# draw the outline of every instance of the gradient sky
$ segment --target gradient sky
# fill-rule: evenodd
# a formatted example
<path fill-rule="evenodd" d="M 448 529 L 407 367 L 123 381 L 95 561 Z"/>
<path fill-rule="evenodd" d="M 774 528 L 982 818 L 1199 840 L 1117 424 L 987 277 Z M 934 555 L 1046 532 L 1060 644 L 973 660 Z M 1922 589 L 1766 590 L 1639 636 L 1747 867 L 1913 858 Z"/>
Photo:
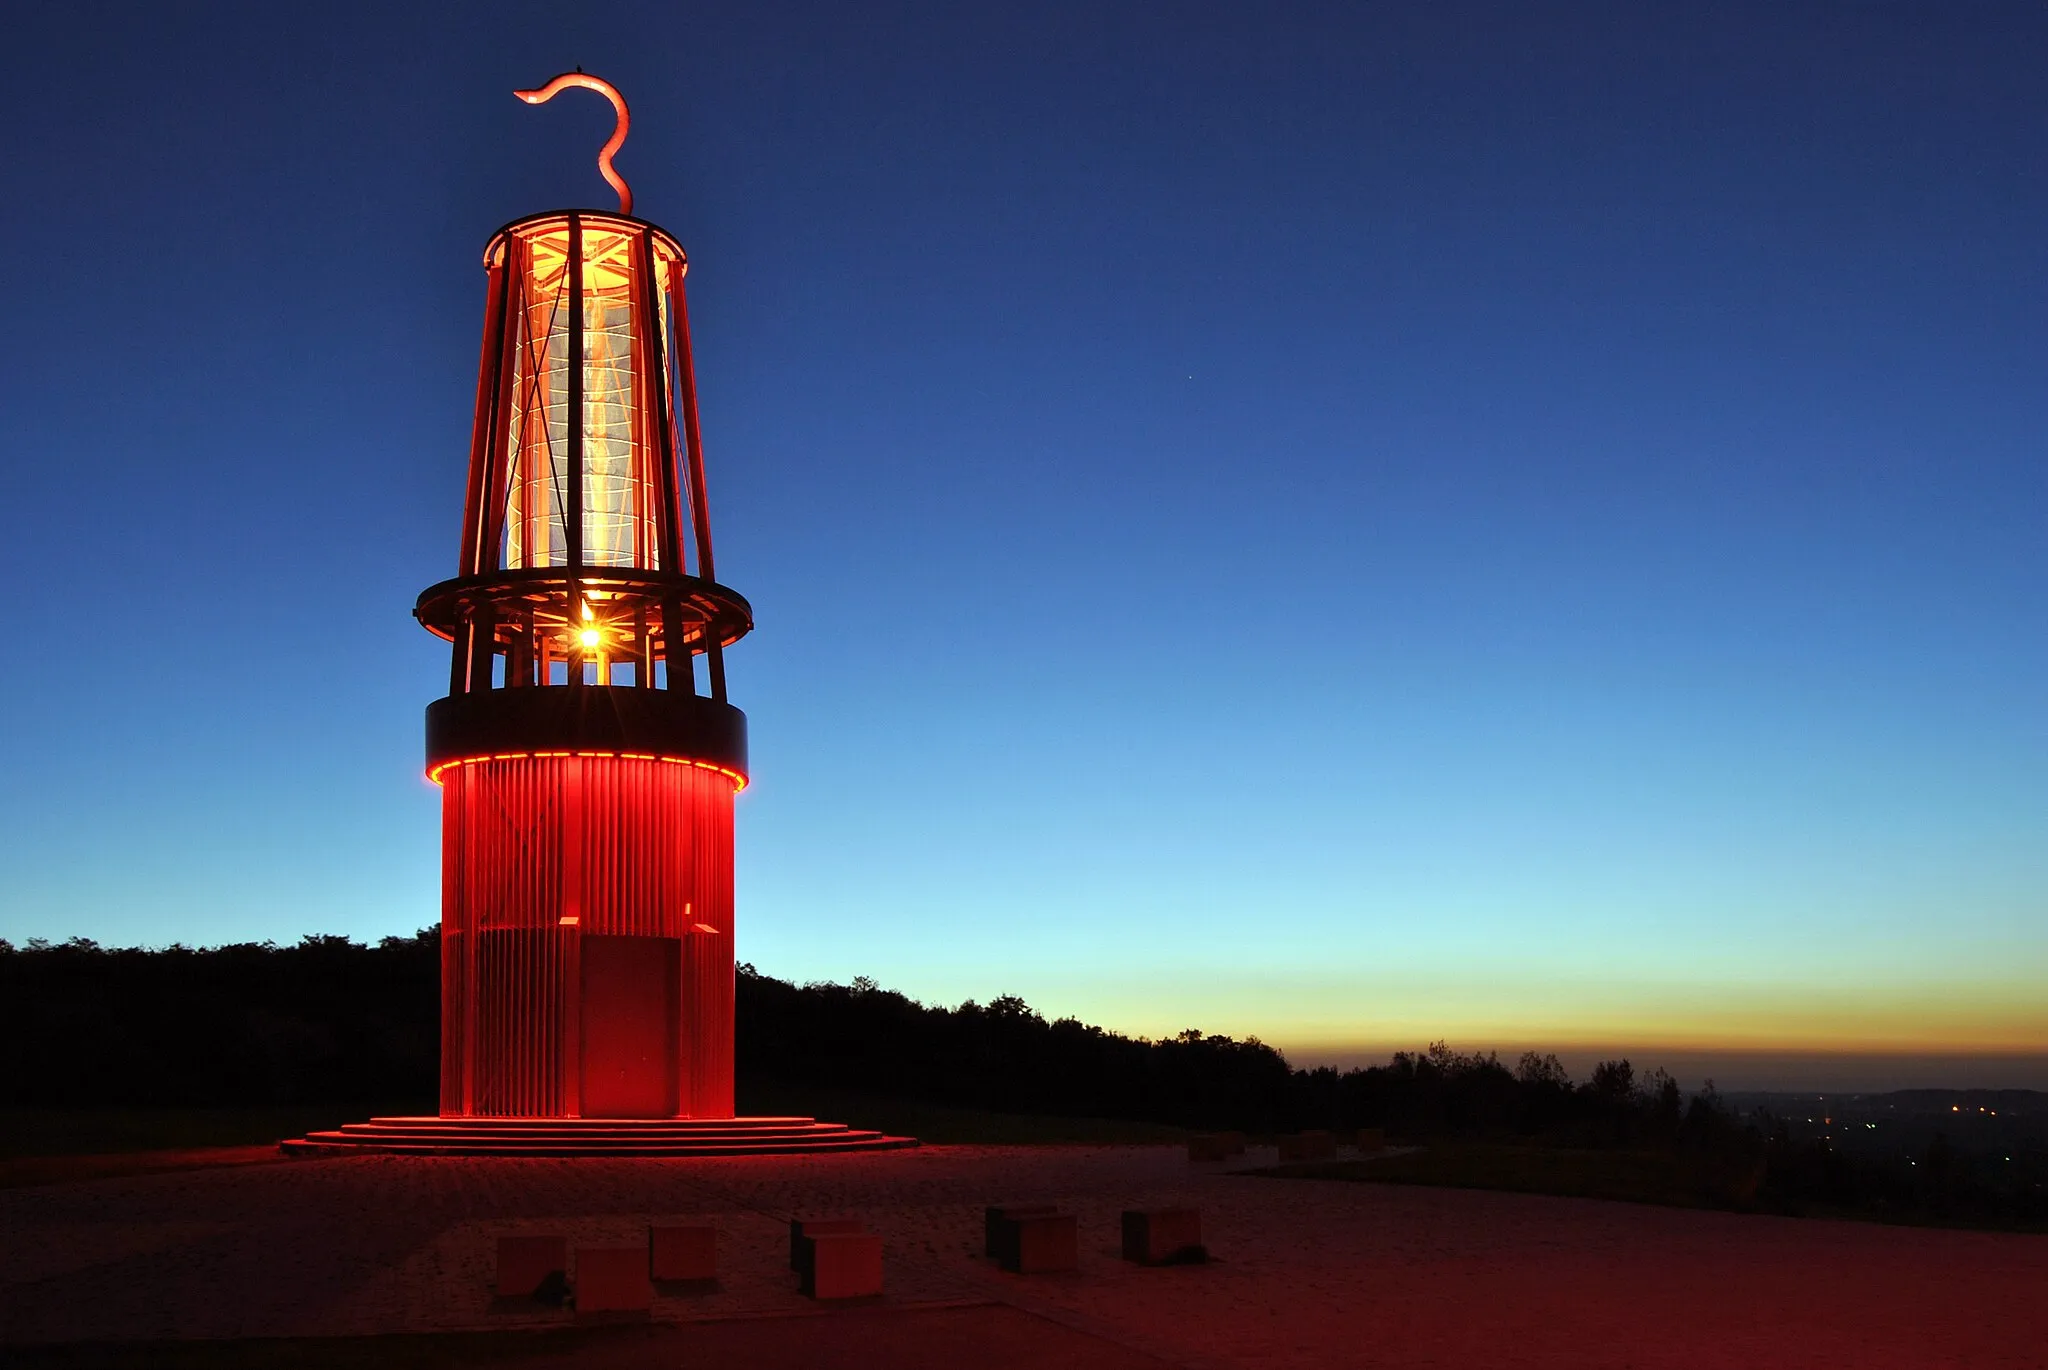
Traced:
<path fill-rule="evenodd" d="M 1306 1061 L 1419 1045 L 1635 1049 L 1639 1060 L 1979 1055 L 1969 1079 L 2048 1084 L 2048 82 L 2048 12 L 2036 3 L 1411 4 L 40 6 L 9 15 L 0 109 L 0 269 L 13 326 L 0 330 L 0 438 L 16 643 L 0 682 L 0 934 L 149 944 L 408 932 L 437 918 L 437 792 L 420 777 L 421 708 L 446 687 L 446 650 L 408 617 L 416 592 L 453 571 L 489 233 L 523 212 L 612 202 L 591 166 L 610 113 L 581 92 L 536 111 L 509 94 L 579 62 L 625 89 L 636 119 L 620 162 L 640 205 L 687 245 L 719 569 L 755 604 L 759 631 L 729 655 L 734 699 L 751 715 L 755 784 L 739 801 L 739 955 L 777 976 L 875 980 L 946 1003 L 1006 993 L 1133 1032 L 1256 1032 Z"/>

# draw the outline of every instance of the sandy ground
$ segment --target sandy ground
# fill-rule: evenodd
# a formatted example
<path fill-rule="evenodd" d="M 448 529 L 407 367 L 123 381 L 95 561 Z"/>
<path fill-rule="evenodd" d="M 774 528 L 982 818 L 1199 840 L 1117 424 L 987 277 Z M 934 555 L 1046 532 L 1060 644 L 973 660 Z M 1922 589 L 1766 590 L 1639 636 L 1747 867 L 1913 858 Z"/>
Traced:
<path fill-rule="evenodd" d="M 714 1290 L 662 1290 L 654 1320 L 692 1324 L 692 1338 L 743 1337 L 746 1320 L 805 1317 L 809 1336 L 841 1317 L 848 1336 L 892 1310 L 1004 1306 L 1144 1358 L 1184 1367 L 1357 1367 L 2048 1366 L 2048 1238 L 1780 1219 L 1474 1191 L 1250 1178 L 1190 1164 L 1176 1148 L 934 1148 L 868 1155 L 678 1161 L 567 1161 L 356 1157 L 62 1182 L 0 1192 L 0 1344 L 138 1339 L 326 1336 L 560 1325 L 572 1315 L 491 1299 L 495 1237 L 510 1232 L 565 1232 L 574 1244 L 639 1241 L 648 1219 L 707 1219 L 720 1229 L 721 1280 Z M 887 1293 L 880 1306 L 829 1313 L 795 1293 L 784 1224 L 789 1215 L 862 1218 L 885 1236 Z M 1052 1200 L 1080 1216 L 1082 1263 L 1073 1275 L 1006 1276 L 981 1259 L 981 1206 L 1001 1200 Z M 1118 1213 L 1127 1206 L 1196 1205 L 1216 1261 L 1201 1267 L 1137 1268 L 1117 1258 Z"/>

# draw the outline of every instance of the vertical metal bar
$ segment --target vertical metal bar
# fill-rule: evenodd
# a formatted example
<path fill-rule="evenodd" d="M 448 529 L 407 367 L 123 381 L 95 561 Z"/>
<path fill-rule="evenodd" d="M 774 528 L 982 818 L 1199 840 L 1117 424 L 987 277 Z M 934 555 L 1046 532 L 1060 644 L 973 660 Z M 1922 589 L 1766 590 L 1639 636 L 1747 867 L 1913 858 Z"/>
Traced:
<path fill-rule="evenodd" d="M 453 634 L 451 644 L 449 692 L 451 696 L 465 692 L 469 676 L 468 665 L 474 629 L 466 613 L 459 613 L 458 621 Z"/>
<path fill-rule="evenodd" d="M 539 297 L 528 298 L 527 291 L 538 288 L 532 243 L 522 238 L 517 241 L 515 264 L 521 283 L 521 307 L 516 313 L 513 337 L 517 348 L 514 370 L 513 403 L 520 406 L 520 477 L 507 504 L 515 511 L 521 527 L 521 562 L 526 566 L 544 565 L 556 557 L 550 501 L 563 498 L 554 474 L 555 451 L 548 416 L 549 398 L 548 349 L 559 303 L 551 295 L 542 310 Z M 528 464 L 544 456 L 548 464 L 545 476 Z M 512 454 L 508 453 L 508 480 L 513 479 Z M 567 291 L 566 269 L 560 290 Z M 506 411 L 508 430 L 510 409 Z"/>
<path fill-rule="evenodd" d="M 659 443 L 654 436 L 651 387 L 654 369 L 644 312 L 643 253 L 634 250 L 644 242 L 645 230 L 628 231 L 626 256 L 628 387 L 630 393 L 627 490 L 630 502 L 631 541 L 625 564 L 643 569 L 659 566 L 656 534 L 659 512 L 657 457 Z"/>
<path fill-rule="evenodd" d="M 683 270 L 671 269 L 675 329 L 678 347 L 679 392 L 688 465 L 693 523 L 698 555 L 698 575 L 708 580 L 716 580 L 711 540 L 695 385 L 693 354 L 690 337 Z"/>
<path fill-rule="evenodd" d="M 580 217 L 571 213 L 568 220 L 568 248 L 569 296 L 567 464 L 568 488 L 565 504 L 565 536 L 572 577 L 578 577 L 584 564 L 584 468 L 585 406 L 583 238 Z M 572 604 L 572 618 L 577 606 Z"/>
<path fill-rule="evenodd" d="M 495 615 L 492 608 L 487 605 L 472 611 L 468 628 L 468 690 L 472 692 L 487 691 L 492 687 L 491 679 L 495 657 Z"/>
<path fill-rule="evenodd" d="M 495 389 L 486 454 L 487 470 L 483 492 L 485 503 L 476 563 L 478 574 L 501 567 L 510 502 L 508 498 L 514 454 L 510 449 L 510 417 L 515 401 L 519 360 L 525 339 L 528 278 L 524 241 L 508 234 L 503 265 L 503 304 Z"/>
<path fill-rule="evenodd" d="M 506 673 L 507 688 L 533 686 L 533 626 L 531 612 L 521 612 L 512 619 L 512 636 L 508 645 Z"/>
<path fill-rule="evenodd" d="M 440 1030 L 440 1086 L 438 1094 L 438 1113 L 444 1117 L 461 1113 L 459 1051 L 462 1018 L 461 999 L 456 971 L 463 941 L 456 902 L 450 896 L 451 865 L 460 847 L 455 838 L 455 809 L 459 793 L 459 779 L 452 773 L 444 777 L 442 796 L 442 882 L 440 952 L 441 1009 Z"/>
<path fill-rule="evenodd" d="M 559 877 L 563 900 L 558 915 L 574 916 L 578 922 L 569 925 L 558 1002 L 560 1006 L 559 1069 L 562 1085 L 560 1106 L 566 1117 L 582 1116 L 582 1071 L 580 942 L 584 934 L 583 919 L 593 913 L 583 899 L 584 771 L 590 762 L 582 758 L 551 758 L 546 763 L 557 774 L 558 818 L 561 834 L 561 872 Z"/>
<path fill-rule="evenodd" d="M 692 648 L 687 641 L 686 626 L 680 598 L 671 594 L 662 604 L 664 651 L 668 665 L 666 687 L 671 690 L 681 689 L 694 695 L 696 690 Z"/>
<path fill-rule="evenodd" d="M 489 522 L 488 475 L 491 466 L 493 417 L 496 411 L 504 358 L 502 346 L 508 272 L 504 264 L 491 268 L 491 282 L 481 348 L 465 506 L 465 514 L 459 575 L 480 574 L 485 525 Z"/>
<path fill-rule="evenodd" d="M 569 572 L 567 618 L 571 635 L 578 633 L 582 603 L 581 580 L 584 557 L 584 376 L 583 237 L 580 216 L 568 215 L 568 246 L 569 298 L 567 463 L 568 481 L 564 522 Z M 571 655 L 570 685 L 582 686 L 586 672 L 584 655 L 579 651 Z"/>
<path fill-rule="evenodd" d="M 707 637 L 706 657 L 710 681 L 711 697 L 717 702 L 722 704 L 727 702 L 726 679 L 722 656 L 722 647 L 715 639 Z"/>
<path fill-rule="evenodd" d="M 453 774 L 460 791 L 458 850 L 445 853 L 444 860 L 451 869 L 460 871 L 464 882 L 459 892 L 450 890 L 443 899 L 456 908 L 464 942 L 462 969 L 465 991 L 462 1097 L 461 1105 L 464 1116 L 473 1116 L 476 1110 L 476 1085 L 482 1007 L 479 980 L 477 934 L 479 921 L 474 908 L 471 881 L 472 876 L 463 863 L 476 839 L 474 825 L 469 821 L 470 793 L 475 778 L 466 775 L 467 767 L 456 767 Z"/>
<path fill-rule="evenodd" d="M 640 234 L 642 295 L 641 309 L 645 333 L 650 343 L 648 372 L 653 384 L 648 423 L 658 445 L 658 495 L 660 510 L 657 523 L 660 569 L 679 574 L 685 572 L 680 530 L 681 509 L 678 497 L 675 417 L 669 389 L 669 351 L 662 318 L 651 231 L 642 229 Z"/>

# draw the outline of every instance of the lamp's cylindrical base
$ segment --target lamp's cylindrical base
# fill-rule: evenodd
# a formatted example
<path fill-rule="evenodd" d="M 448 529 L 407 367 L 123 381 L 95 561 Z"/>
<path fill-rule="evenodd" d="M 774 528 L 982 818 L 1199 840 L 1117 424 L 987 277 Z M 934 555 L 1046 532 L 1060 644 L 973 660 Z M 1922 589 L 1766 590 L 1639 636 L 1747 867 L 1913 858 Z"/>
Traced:
<path fill-rule="evenodd" d="M 441 1114 L 447 1117 L 662 1119 L 733 1117 L 733 779 L 721 771 L 683 761 L 621 756 L 513 756 L 472 760 L 443 770 L 443 984 Z"/>

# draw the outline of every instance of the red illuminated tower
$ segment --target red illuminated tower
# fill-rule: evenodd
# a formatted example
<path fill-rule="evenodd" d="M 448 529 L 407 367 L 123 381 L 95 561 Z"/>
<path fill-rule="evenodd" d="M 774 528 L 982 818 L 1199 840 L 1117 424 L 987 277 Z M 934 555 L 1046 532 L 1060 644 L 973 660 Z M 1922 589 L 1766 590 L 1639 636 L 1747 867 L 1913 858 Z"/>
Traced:
<path fill-rule="evenodd" d="M 457 575 L 424 591 L 414 612 L 423 625 L 452 644 L 448 694 L 427 708 L 426 772 L 443 787 L 442 1051 L 439 1119 L 383 1119 L 294 1143 L 469 1150 L 748 1150 L 905 1144 L 801 1118 L 734 1118 L 733 814 L 735 793 L 747 784 L 746 717 L 728 701 L 723 652 L 754 626 L 748 601 L 716 580 L 685 295 L 686 253 L 663 229 L 631 215 L 631 193 L 610 163 L 628 130 L 626 104 L 609 84 L 575 72 L 519 96 L 536 104 L 573 85 L 605 94 L 618 116 L 599 166 L 620 196 L 618 213 L 568 209 L 521 218 L 498 230 L 485 249 L 488 294 Z"/>

